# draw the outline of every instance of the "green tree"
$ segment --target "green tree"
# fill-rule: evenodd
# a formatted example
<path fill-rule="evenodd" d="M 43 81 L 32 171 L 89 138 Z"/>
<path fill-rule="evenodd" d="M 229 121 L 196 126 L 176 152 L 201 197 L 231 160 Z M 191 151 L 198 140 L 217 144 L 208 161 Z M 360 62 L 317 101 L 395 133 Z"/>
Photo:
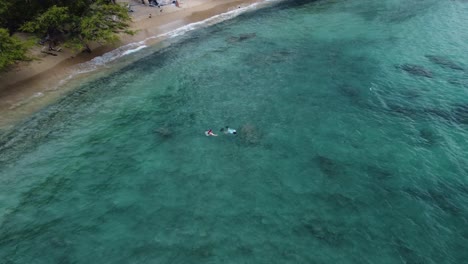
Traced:
<path fill-rule="evenodd" d="M 31 42 L 23 42 L 14 36 L 10 36 L 8 30 L 0 27 L 0 70 L 4 70 L 8 66 L 19 60 L 25 60 L 29 58 L 26 55 L 27 51 L 31 44 Z"/>
<path fill-rule="evenodd" d="M 32 21 L 27 22 L 20 27 L 21 31 L 37 33 L 41 38 L 46 37 L 44 41 L 49 43 L 49 49 L 52 49 L 56 42 L 58 38 L 62 37 L 65 33 L 67 28 L 73 21 L 72 15 L 70 16 L 68 7 L 58 7 L 54 5 L 48 9 L 43 13 L 37 17 Z"/>
<path fill-rule="evenodd" d="M 119 33 L 134 34 L 134 31 L 128 30 L 131 19 L 126 8 L 119 5 L 100 3 L 99 3 L 91 5 L 89 12 L 80 20 L 75 40 L 75 44 L 81 44 L 87 51 L 91 51 L 88 44 L 90 42 L 96 42 L 100 44 L 113 43 L 119 39 L 118 35 Z"/>
<path fill-rule="evenodd" d="M 20 29 L 27 32 L 32 32 L 38 34 L 42 37 L 47 36 L 49 43 L 53 43 L 59 38 L 65 38 L 65 45 L 77 49 L 84 49 L 90 53 L 89 42 L 96 42 L 100 44 L 113 43 L 119 39 L 118 34 L 121 33 L 133 34 L 134 32 L 128 29 L 131 19 L 126 8 L 120 5 L 112 4 L 112 1 L 102 0 L 79 0 L 73 2 L 70 7 L 53 5 L 44 12 L 32 20 L 23 24 Z"/>
<path fill-rule="evenodd" d="M 68 7 L 58 7 L 54 5 L 48 9 L 48 10 L 37 17 L 32 21 L 27 22 L 21 26 L 20 30 L 27 32 L 32 32 L 37 33 L 43 35 L 53 35 L 51 37 L 56 34 L 63 33 L 68 24 L 72 21 L 71 17 L 68 11 Z"/>

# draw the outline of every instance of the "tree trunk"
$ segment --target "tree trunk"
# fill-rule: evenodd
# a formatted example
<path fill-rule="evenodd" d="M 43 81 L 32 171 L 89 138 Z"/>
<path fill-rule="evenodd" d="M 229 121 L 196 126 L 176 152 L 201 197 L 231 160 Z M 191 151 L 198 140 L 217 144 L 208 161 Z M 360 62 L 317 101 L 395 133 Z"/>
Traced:
<path fill-rule="evenodd" d="M 88 44 L 85 40 L 80 34 L 78 37 L 81 42 L 82 43 L 84 47 L 83 52 L 86 52 L 91 53 L 91 49 Z"/>
<path fill-rule="evenodd" d="M 85 47 L 84 52 L 91 53 L 92 51 L 90 47 L 89 48 L 88 44 L 85 44 Z"/>

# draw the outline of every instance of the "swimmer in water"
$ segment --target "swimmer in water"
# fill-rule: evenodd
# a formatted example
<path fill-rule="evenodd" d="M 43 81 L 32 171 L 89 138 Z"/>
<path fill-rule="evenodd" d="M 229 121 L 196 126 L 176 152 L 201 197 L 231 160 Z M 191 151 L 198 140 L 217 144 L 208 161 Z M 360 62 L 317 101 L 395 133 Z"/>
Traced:
<path fill-rule="evenodd" d="M 237 131 L 235 129 L 229 128 L 227 125 L 225 128 L 221 128 L 221 130 L 220 131 L 225 133 L 223 134 L 235 134 L 233 135 L 237 134 Z"/>
<path fill-rule="evenodd" d="M 218 136 L 218 135 L 213 133 L 212 129 L 207 130 L 209 131 L 205 131 L 205 135 L 208 136 Z"/>

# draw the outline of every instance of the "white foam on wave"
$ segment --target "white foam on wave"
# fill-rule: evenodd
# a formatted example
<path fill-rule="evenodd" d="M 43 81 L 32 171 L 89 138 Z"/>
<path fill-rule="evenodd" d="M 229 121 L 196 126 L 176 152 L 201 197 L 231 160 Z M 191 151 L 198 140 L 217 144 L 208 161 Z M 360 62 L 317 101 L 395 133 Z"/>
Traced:
<path fill-rule="evenodd" d="M 94 58 L 90 61 L 79 64 L 76 70 L 73 75 L 90 72 L 96 70 L 98 67 L 103 66 L 117 59 L 122 57 L 136 52 L 142 49 L 148 47 L 142 42 L 134 42 L 136 43 L 131 43 L 120 47 L 116 49 Z"/>
<path fill-rule="evenodd" d="M 231 10 L 227 12 L 219 14 L 198 22 L 191 23 L 168 32 L 152 38 L 165 37 L 176 37 L 184 34 L 190 31 L 198 29 L 204 27 L 213 25 L 217 23 L 231 19 L 236 17 L 244 12 L 256 9 L 260 3 L 255 3 L 250 5 Z"/>
<path fill-rule="evenodd" d="M 148 47 L 145 45 L 141 45 L 143 46 L 140 46 L 134 49 L 128 50 L 122 53 L 122 56 L 124 56 L 138 51 L 142 49 Z"/>

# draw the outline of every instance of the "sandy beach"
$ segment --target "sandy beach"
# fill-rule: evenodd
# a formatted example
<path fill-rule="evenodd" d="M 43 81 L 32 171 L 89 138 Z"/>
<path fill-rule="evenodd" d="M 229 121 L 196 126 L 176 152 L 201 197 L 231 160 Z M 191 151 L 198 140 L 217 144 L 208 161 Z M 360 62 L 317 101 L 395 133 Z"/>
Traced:
<path fill-rule="evenodd" d="M 128 1 L 117 1 L 123 3 L 130 3 L 133 11 L 130 13 L 132 18 L 131 29 L 138 31 L 134 36 L 122 35 L 119 43 L 104 46 L 92 45 L 93 51 L 89 53 L 77 53 L 67 49 L 57 52 L 57 56 L 48 55 L 40 52 L 42 46 L 37 45 L 31 52 L 35 59 L 29 62 L 19 62 L 8 71 L 0 74 L 0 129 L 8 128 L 62 96 L 64 91 L 57 89 L 77 66 L 125 45 L 143 40 L 172 31 L 185 25 L 204 20 L 211 17 L 262 1 L 258 0 L 179 0 L 180 7 L 171 4 L 162 6 L 162 13 L 158 7 L 145 6 L 139 1 Z M 73 78 L 83 78 L 82 74 Z M 163 40 L 159 37 L 154 42 Z"/>

